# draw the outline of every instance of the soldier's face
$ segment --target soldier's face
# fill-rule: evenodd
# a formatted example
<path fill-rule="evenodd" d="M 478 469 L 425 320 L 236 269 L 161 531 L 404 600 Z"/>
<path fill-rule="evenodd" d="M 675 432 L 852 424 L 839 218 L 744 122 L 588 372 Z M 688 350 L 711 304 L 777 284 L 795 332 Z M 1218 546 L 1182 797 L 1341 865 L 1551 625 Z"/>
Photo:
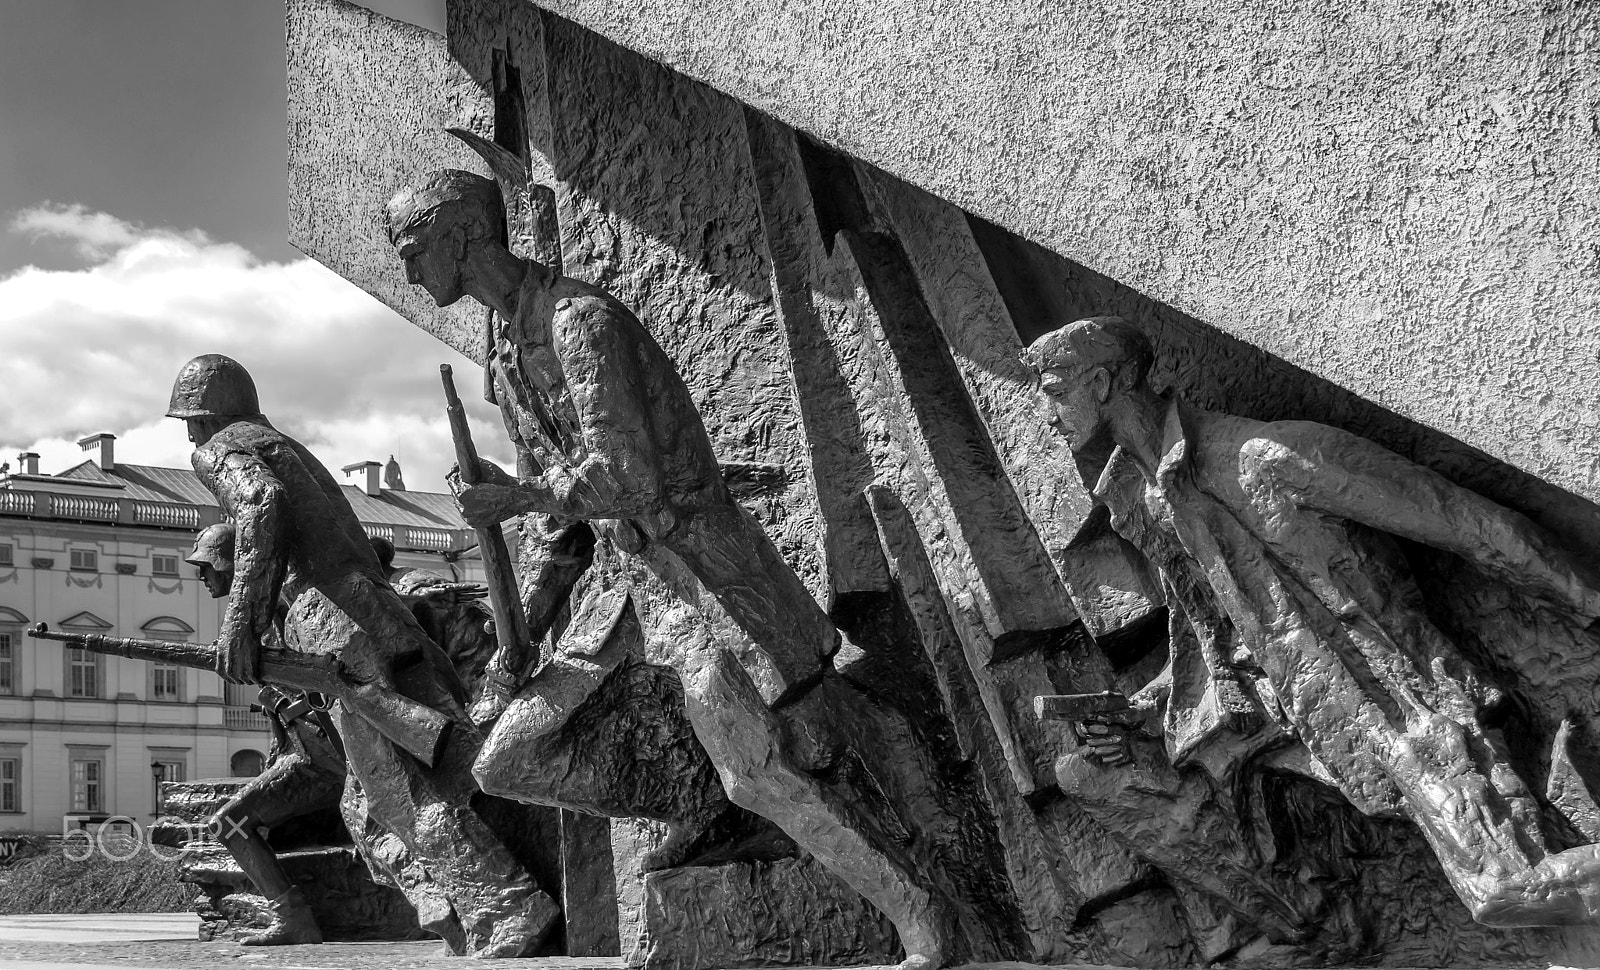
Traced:
<path fill-rule="evenodd" d="M 1063 436 L 1074 453 L 1082 451 L 1100 435 L 1105 426 L 1102 406 L 1110 377 L 1104 368 L 1092 368 L 1086 371 L 1075 368 L 1052 368 L 1041 372 L 1039 395 L 1047 413 L 1047 421 L 1055 431 Z"/>
<path fill-rule="evenodd" d="M 408 283 L 422 286 L 440 307 L 451 305 L 463 296 L 460 263 L 459 227 L 428 221 L 400 231 L 394 238 L 394 244 L 405 265 Z"/>
<path fill-rule="evenodd" d="M 201 563 L 196 566 L 200 579 L 213 598 L 221 598 L 228 595 L 231 585 L 231 573 L 220 572 L 209 563 Z"/>

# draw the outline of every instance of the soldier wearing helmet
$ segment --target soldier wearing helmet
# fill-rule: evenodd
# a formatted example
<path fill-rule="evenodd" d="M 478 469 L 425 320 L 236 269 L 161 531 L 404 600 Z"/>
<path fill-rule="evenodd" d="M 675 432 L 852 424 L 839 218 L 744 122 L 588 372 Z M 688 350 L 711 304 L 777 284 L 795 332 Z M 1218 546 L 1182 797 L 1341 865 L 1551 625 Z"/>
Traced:
<path fill-rule="evenodd" d="M 229 523 L 219 523 L 207 527 L 199 533 L 195 543 L 185 562 L 196 567 L 201 581 L 213 598 L 220 598 L 227 595 L 231 586 L 233 573 L 234 527 Z"/>
<path fill-rule="evenodd" d="M 219 673 L 232 682 L 256 682 L 263 638 L 275 637 L 281 604 L 282 640 L 287 650 L 337 656 L 345 678 L 394 695 L 403 676 L 407 696 L 447 714 L 455 725 L 435 766 L 419 763 L 369 721 L 337 705 L 334 718 L 348 755 L 349 771 L 366 790 L 375 820 L 399 837 L 419 860 L 440 872 L 468 948 L 480 956 L 519 956 L 534 951 L 553 926 L 557 909 L 486 826 L 465 819 L 475 787 L 466 771 L 480 743 L 463 707 L 464 690 L 448 659 L 426 634 L 387 581 L 364 532 L 337 481 L 301 443 L 275 429 L 260 410 L 254 382 L 238 361 L 211 353 L 187 362 L 174 384 L 169 415 L 185 420 L 195 448 L 192 467 L 234 524 L 233 574 L 217 644 Z"/>
<path fill-rule="evenodd" d="M 265 771 L 245 784 L 211 818 L 209 828 L 214 838 L 224 846 L 267 903 L 272 923 L 263 929 L 238 937 L 244 945 L 279 945 L 321 943 L 322 934 L 310 905 L 285 871 L 263 832 L 298 817 L 339 807 L 346 772 L 342 746 L 325 698 L 307 692 L 263 685 L 259 702 L 267 718 L 273 739 L 271 759 Z M 227 596 L 234 571 L 234 526 L 221 522 L 202 530 L 185 561 L 197 567 L 203 582 L 214 598 Z"/>

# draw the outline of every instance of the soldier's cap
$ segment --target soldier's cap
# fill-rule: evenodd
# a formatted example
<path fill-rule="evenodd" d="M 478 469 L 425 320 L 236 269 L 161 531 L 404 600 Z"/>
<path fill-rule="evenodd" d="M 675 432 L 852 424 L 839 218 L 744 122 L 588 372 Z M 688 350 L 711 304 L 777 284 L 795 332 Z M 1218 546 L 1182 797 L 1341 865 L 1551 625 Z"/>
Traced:
<path fill-rule="evenodd" d="M 260 406 L 255 385 L 248 371 L 235 360 L 221 354 L 204 354 L 191 359 L 181 369 L 173 385 L 167 416 L 182 419 L 201 417 L 252 417 L 260 414 Z"/>
<path fill-rule="evenodd" d="M 192 565 L 209 565 L 219 573 L 231 572 L 234 568 L 235 530 L 233 524 L 224 522 L 210 525 L 199 533 L 192 549 L 184 561 Z"/>
<path fill-rule="evenodd" d="M 386 207 L 387 227 L 391 243 L 402 233 L 414 228 L 440 207 L 450 202 L 465 202 L 482 211 L 492 221 L 498 217 L 503 223 L 503 205 L 499 188 L 494 181 L 471 172 L 455 169 L 446 169 L 430 173 L 421 183 L 403 188 L 392 197 Z M 490 225 L 485 228 L 492 233 L 496 226 Z"/>

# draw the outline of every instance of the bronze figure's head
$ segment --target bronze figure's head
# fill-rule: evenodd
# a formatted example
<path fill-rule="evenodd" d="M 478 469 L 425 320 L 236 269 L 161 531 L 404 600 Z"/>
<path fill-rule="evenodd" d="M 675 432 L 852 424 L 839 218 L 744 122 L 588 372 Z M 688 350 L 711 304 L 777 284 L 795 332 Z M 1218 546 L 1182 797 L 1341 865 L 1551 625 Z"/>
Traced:
<path fill-rule="evenodd" d="M 247 370 L 235 360 L 220 354 L 205 354 L 192 359 L 183 366 L 173 385 L 167 416 L 185 420 L 188 425 L 190 441 L 201 446 L 218 430 L 235 420 L 260 416 L 260 407 L 255 384 Z"/>
<path fill-rule="evenodd" d="M 1153 351 L 1148 340 L 1138 328 L 1117 316 L 1101 316 L 1078 320 L 1038 338 L 1024 352 L 1024 360 L 1040 375 L 1039 393 L 1050 414 L 1049 424 L 1065 437 L 1074 452 L 1082 451 L 1105 430 L 1109 401 L 1142 387 L 1153 360 Z"/>
<path fill-rule="evenodd" d="M 185 559 L 187 563 L 196 566 L 200 578 L 213 598 L 220 598 L 229 594 L 234 571 L 235 530 L 231 523 L 218 523 L 207 527 L 198 534 L 193 548 Z"/>
<path fill-rule="evenodd" d="M 487 243 L 504 246 L 505 218 L 501 192 L 494 181 L 467 171 L 451 169 L 434 172 L 421 183 L 401 190 L 386 205 L 388 236 L 405 263 L 407 282 L 424 286 L 439 306 L 451 305 L 463 296 L 461 263 L 466 259 L 471 246 Z"/>

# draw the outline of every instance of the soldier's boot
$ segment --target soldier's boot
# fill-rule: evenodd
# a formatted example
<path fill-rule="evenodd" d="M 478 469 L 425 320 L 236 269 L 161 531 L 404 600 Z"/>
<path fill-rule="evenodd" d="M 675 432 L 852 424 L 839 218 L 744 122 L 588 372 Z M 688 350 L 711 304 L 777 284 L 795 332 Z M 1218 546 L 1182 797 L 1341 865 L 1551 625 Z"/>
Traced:
<path fill-rule="evenodd" d="M 313 913 L 298 888 L 294 888 L 277 898 L 269 901 L 267 905 L 272 917 L 271 925 L 259 932 L 241 936 L 238 941 L 245 946 L 274 946 L 304 944 L 319 944 L 324 941 Z"/>

